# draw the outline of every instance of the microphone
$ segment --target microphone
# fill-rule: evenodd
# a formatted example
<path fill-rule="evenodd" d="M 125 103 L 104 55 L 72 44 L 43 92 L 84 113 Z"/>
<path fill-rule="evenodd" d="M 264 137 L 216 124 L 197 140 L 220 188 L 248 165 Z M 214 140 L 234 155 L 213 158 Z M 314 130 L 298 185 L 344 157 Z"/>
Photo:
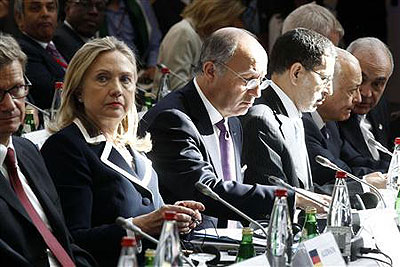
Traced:
<path fill-rule="evenodd" d="M 199 181 L 195 183 L 195 185 L 196 189 L 204 195 L 209 197 L 221 203 L 240 216 L 250 222 L 257 226 L 263 232 L 266 238 L 268 236 L 267 233 L 260 223 L 259 223 L 255 220 L 251 218 L 228 202 L 223 199 L 208 186 Z"/>
<path fill-rule="evenodd" d="M 166 68 L 170 71 L 170 75 L 171 73 L 172 75 L 185 83 L 186 83 L 189 81 L 187 80 L 176 73 L 169 68 L 165 65 L 161 63 L 159 63 L 158 65 L 157 63 L 157 67 L 161 70 L 162 68 Z"/>
<path fill-rule="evenodd" d="M 25 103 L 37 110 L 47 117 L 50 118 L 51 116 L 49 112 L 40 108 L 26 100 L 25 99 Z"/>
<path fill-rule="evenodd" d="M 137 226 L 134 224 L 129 220 L 122 217 L 117 217 L 116 222 L 116 224 L 120 226 L 125 229 L 130 230 L 137 233 L 141 235 L 148 240 L 156 244 L 158 244 L 159 243 L 157 239 L 156 239 L 144 232 Z"/>
<path fill-rule="evenodd" d="M 328 159 L 320 155 L 317 155 L 315 158 L 316 162 L 321 165 L 330 169 L 343 172 L 347 174 L 347 176 L 354 180 L 367 186 L 373 191 L 374 191 L 379 198 L 382 202 L 385 208 L 387 207 L 387 206 L 381 194 L 378 190 L 374 185 L 370 184 L 350 173 L 340 168 L 335 164 L 333 163 Z"/>
<path fill-rule="evenodd" d="M 141 230 L 138 226 L 134 224 L 129 220 L 122 217 L 117 217 L 116 222 L 116 224 L 120 226 L 125 229 L 133 231 L 136 233 L 140 234 L 142 236 L 146 239 L 158 245 L 159 241 Z M 182 252 L 181 251 L 180 256 L 181 258 L 188 263 L 191 267 L 195 267 L 191 261 L 191 260 L 184 256 Z"/>
<path fill-rule="evenodd" d="M 268 179 L 268 181 L 272 184 L 279 186 L 281 186 L 287 189 L 291 190 L 314 202 L 318 204 L 327 208 L 329 208 L 329 205 L 326 204 L 306 194 L 302 192 L 296 188 L 288 184 L 281 179 L 277 177 L 273 176 L 269 176 Z"/>
<path fill-rule="evenodd" d="M 391 152 L 379 142 L 372 138 L 369 138 L 368 140 L 368 144 L 374 147 L 378 150 L 391 156 L 393 156 L 393 153 Z"/>

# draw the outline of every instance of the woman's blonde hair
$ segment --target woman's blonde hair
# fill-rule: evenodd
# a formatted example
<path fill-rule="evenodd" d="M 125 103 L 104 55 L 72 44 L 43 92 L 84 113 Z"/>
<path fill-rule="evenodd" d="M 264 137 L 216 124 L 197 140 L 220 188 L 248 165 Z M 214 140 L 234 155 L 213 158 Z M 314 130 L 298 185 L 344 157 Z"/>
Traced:
<path fill-rule="evenodd" d="M 213 32 L 218 29 L 229 26 L 233 26 L 234 21 L 238 19 L 243 14 L 246 9 L 244 5 L 241 0 L 194 0 L 191 4 L 186 7 L 181 15 L 184 18 L 190 18 L 196 31 L 202 38 L 209 36 Z"/>
<path fill-rule="evenodd" d="M 62 95 L 62 102 L 54 123 L 49 127 L 51 132 L 55 132 L 64 128 L 72 123 L 75 118 L 79 118 L 91 136 L 100 134 L 100 130 L 97 126 L 86 114 L 84 110 L 84 105 L 77 99 L 81 93 L 83 80 L 88 69 L 97 57 L 101 54 L 107 52 L 117 51 L 123 54 L 132 64 L 134 68 L 134 84 L 137 80 L 136 60 L 132 51 L 124 42 L 120 41 L 113 37 L 106 37 L 92 40 L 87 43 L 80 49 L 76 53 L 69 64 L 65 77 Z M 126 115 L 122 120 L 117 127 L 116 141 L 123 144 L 128 144 L 139 151 L 148 152 L 151 148 L 151 144 L 149 135 L 142 139 L 137 138 L 138 115 L 134 104 Z"/>

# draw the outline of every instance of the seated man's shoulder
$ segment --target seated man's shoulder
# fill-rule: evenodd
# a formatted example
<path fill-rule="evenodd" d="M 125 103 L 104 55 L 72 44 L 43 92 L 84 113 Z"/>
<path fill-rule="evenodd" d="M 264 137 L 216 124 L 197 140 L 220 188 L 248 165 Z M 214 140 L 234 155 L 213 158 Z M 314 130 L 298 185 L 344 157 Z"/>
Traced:
<path fill-rule="evenodd" d="M 247 114 L 241 117 L 241 120 L 243 128 L 251 127 L 251 125 L 258 125 L 258 127 L 262 126 L 263 127 L 274 128 L 279 127 L 279 125 L 276 120 L 275 115 L 271 108 L 268 106 L 263 104 L 259 104 L 250 108 Z"/>

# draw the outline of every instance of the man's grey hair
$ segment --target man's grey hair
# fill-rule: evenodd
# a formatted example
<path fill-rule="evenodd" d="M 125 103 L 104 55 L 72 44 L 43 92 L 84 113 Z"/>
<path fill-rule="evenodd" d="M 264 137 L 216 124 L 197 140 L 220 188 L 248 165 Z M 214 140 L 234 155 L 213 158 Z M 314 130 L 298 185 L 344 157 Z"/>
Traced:
<path fill-rule="evenodd" d="M 311 3 L 300 6 L 289 14 L 284 21 L 282 29 L 282 34 L 287 32 L 296 28 L 304 28 L 312 30 L 317 32 L 324 36 L 329 38 L 332 32 L 337 32 L 341 39 L 344 35 L 344 30 L 341 24 L 329 10 L 321 6 L 314 3 Z"/>
<path fill-rule="evenodd" d="M 389 76 L 393 73 L 394 67 L 394 61 L 393 56 L 387 45 L 377 38 L 373 37 L 361 37 L 363 38 L 359 38 L 354 41 L 348 46 L 346 50 L 353 54 L 357 51 L 360 50 L 368 50 L 373 51 L 378 49 L 386 54 L 388 58 L 390 61 L 391 67 L 391 71 Z"/>
<path fill-rule="evenodd" d="M 24 4 L 25 0 L 14 0 L 14 12 L 18 14 L 24 14 Z M 56 5 L 56 8 L 58 12 L 59 4 L 58 0 L 53 0 Z"/>
<path fill-rule="evenodd" d="M 245 33 L 255 38 L 253 34 L 245 30 L 241 29 L 230 30 L 228 29 L 222 29 L 224 30 L 219 30 L 210 35 L 204 42 L 201 51 L 200 57 L 198 62 L 194 70 L 194 74 L 198 75 L 202 73 L 203 64 L 208 61 L 219 63 L 227 63 L 231 58 L 234 54 L 239 43 L 241 34 Z M 216 69 L 218 73 L 222 74 L 226 69 L 216 63 Z"/>
<path fill-rule="evenodd" d="M 357 58 L 348 51 L 345 50 L 340 48 L 336 47 L 336 53 L 337 53 L 334 70 L 334 77 L 333 82 L 334 84 L 333 89 L 334 91 L 337 86 L 335 86 L 335 84 L 339 84 L 340 85 L 343 81 L 343 75 L 345 74 L 343 70 L 343 66 L 350 65 L 356 66 L 355 65 L 359 66 L 359 62 Z"/>
<path fill-rule="evenodd" d="M 14 38 L 7 34 L 0 33 L 0 68 L 3 68 L 4 66 L 9 64 L 16 60 L 20 62 L 22 69 L 25 70 L 26 63 L 27 61 L 27 57 L 24 52 L 23 53 L 19 45 Z"/>

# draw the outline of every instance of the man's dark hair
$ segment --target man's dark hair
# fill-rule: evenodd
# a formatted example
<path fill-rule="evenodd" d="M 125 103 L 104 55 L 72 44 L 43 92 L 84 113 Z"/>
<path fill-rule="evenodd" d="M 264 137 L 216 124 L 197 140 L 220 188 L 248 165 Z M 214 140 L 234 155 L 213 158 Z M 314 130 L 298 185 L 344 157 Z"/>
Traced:
<path fill-rule="evenodd" d="M 269 69 L 271 74 L 276 73 L 282 73 L 289 69 L 294 63 L 298 62 L 302 64 L 306 70 L 311 70 L 322 63 L 322 55 L 336 55 L 334 46 L 329 39 L 311 30 L 301 28 L 297 28 L 284 34 L 277 39 L 273 47 L 270 58 L 270 64 Z"/>

